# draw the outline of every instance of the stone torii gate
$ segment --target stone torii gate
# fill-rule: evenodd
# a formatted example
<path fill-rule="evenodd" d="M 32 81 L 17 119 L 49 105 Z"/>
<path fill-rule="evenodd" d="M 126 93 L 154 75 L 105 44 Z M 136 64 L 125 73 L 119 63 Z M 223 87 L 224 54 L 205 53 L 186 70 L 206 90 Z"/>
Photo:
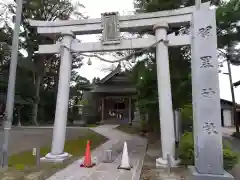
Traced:
<path fill-rule="evenodd" d="M 157 77 L 158 81 L 159 106 L 162 150 L 162 156 L 156 160 L 156 166 L 167 166 L 169 156 L 172 165 L 177 165 L 178 161 L 175 157 L 175 146 L 174 123 L 169 66 L 168 51 L 168 47 L 175 46 L 182 46 L 192 44 L 192 71 L 194 124 L 195 158 L 195 167 L 191 168 L 194 179 L 198 180 L 219 179 L 232 179 L 232 177 L 224 171 L 223 166 L 222 139 L 220 120 L 220 105 L 218 75 L 218 65 L 216 51 L 217 46 L 215 14 L 215 10 L 209 10 L 209 3 L 202 4 L 200 11 L 193 7 L 188 7 L 175 10 L 140 14 L 128 16 L 120 16 L 116 13 L 103 13 L 101 19 L 76 20 L 47 22 L 43 21 L 30 20 L 30 25 L 37 28 L 39 34 L 47 36 L 61 36 L 62 40 L 61 44 L 39 45 L 39 54 L 56 54 L 61 53 L 61 57 L 59 81 L 53 134 L 52 147 L 51 152 L 46 155 L 44 159 L 50 161 L 61 161 L 70 156 L 64 149 L 66 127 L 69 96 L 69 88 L 72 60 L 71 52 L 78 52 L 82 53 L 87 52 L 116 51 L 118 50 L 141 49 L 156 44 Z M 150 36 L 147 38 L 125 40 L 120 38 L 120 32 L 137 32 L 140 30 L 155 30 L 155 36 Z M 75 40 L 75 35 L 95 34 L 102 33 L 103 37 L 102 42 L 90 43 L 81 43 Z M 167 34 L 167 28 L 186 26 L 191 23 L 192 27 L 192 35 L 187 35 L 177 36 L 173 34 Z"/>

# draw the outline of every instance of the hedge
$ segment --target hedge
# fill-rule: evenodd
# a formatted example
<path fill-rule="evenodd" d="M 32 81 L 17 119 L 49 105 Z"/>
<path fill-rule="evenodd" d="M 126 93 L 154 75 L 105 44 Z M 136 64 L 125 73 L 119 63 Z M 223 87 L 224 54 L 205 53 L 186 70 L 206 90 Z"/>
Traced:
<path fill-rule="evenodd" d="M 178 149 L 179 158 L 180 158 L 182 166 L 183 165 L 194 165 L 194 146 L 193 133 L 191 132 L 185 132 L 181 138 Z M 238 161 L 238 157 L 236 153 L 232 151 L 230 147 L 228 146 L 226 142 L 224 142 L 223 145 L 223 154 L 224 168 L 225 170 L 229 170 L 233 168 L 237 163 Z"/>

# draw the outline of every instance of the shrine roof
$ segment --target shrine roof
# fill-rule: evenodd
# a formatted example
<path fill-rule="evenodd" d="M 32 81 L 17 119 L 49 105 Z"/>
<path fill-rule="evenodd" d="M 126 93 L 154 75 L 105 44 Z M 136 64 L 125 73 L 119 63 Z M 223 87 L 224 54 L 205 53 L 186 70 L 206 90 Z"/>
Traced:
<path fill-rule="evenodd" d="M 228 104 L 232 106 L 233 104 L 233 102 L 225 99 L 223 99 L 221 97 L 220 101 L 224 103 Z M 240 104 L 236 103 L 237 108 L 240 108 Z"/>
<path fill-rule="evenodd" d="M 106 82 L 114 76 L 120 73 L 121 73 L 121 66 L 119 63 L 118 66 L 111 72 L 99 81 L 99 84 L 102 84 Z"/>
<path fill-rule="evenodd" d="M 127 75 L 127 73 L 121 70 L 121 68 L 120 63 L 116 68 L 103 78 L 98 82 L 96 83 L 91 92 L 106 93 L 136 93 L 136 89 L 134 84 Z M 119 78 L 121 79 L 116 79 Z"/>

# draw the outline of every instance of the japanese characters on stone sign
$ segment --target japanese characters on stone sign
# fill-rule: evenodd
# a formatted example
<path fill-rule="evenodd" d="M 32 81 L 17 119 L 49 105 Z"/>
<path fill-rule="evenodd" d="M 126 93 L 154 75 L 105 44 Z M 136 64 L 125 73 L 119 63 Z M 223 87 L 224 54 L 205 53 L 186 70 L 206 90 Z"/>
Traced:
<path fill-rule="evenodd" d="M 202 88 L 201 93 L 202 96 L 207 98 L 211 98 L 212 96 L 216 94 L 216 92 L 212 89 L 214 88 Z"/>
<path fill-rule="evenodd" d="M 200 69 L 201 68 L 212 68 L 214 67 L 212 63 L 212 56 L 208 55 L 204 55 L 206 56 L 202 56 L 200 57 L 201 63 Z M 210 88 L 202 88 L 201 91 L 201 95 L 206 98 L 210 98 L 217 93 L 215 91 L 213 88 L 209 87 Z M 205 38 L 211 35 L 211 33 L 212 25 L 211 27 L 210 25 L 205 28 L 201 28 L 199 29 L 199 33 L 198 33 L 201 38 Z"/>
<path fill-rule="evenodd" d="M 203 56 L 200 56 L 200 68 L 203 69 L 210 68 L 214 68 L 213 61 L 213 57 L 210 55 L 207 54 Z M 214 122 L 210 121 L 204 122 L 203 127 L 204 132 L 205 132 L 209 135 L 218 134 L 216 127 L 214 123 Z M 203 28 L 199 28 L 198 30 L 198 33 L 199 37 L 205 40 L 208 40 L 208 37 L 212 36 L 211 35 L 212 26 L 209 25 Z M 205 88 L 201 88 L 201 96 L 208 99 L 212 99 L 216 92 L 212 87 L 203 87 Z"/>
<path fill-rule="evenodd" d="M 212 64 L 212 56 L 202 56 L 203 57 L 200 57 L 201 61 L 201 65 L 200 68 L 210 68 L 214 67 Z"/>
<path fill-rule="evenodd" d="M 200 57 L 201 61 L 201 67 L 199 68 L 210 68 L 215 67 L 212 64 L 212 56 L 208 55 L 205 55 Z M 199 28 L 198 31 L 198 35 L 202 38 L 207 40 L 207 37 L 211 36 L 211 31 L 212 27 L 213 26 L 209 25 L 204 28 Z"/>
<path fill-rule="evenodd" d="M 216 127 L 214 123 L 210 121 L 206 122 L 204 122 L 203 128 L 205 132 L 206 132 L 210 135 L 214 134 L 218 134 Z"/>
<path fill-rule="evenodd" d="M 212 68 L 214 67 L 212 63 L 212 56 L 209 55 L 205 55 L 200 57 L 201 61 L 201 65 L 200 68 Z M 212 27 L 213 26 L 209 25 L 204 28 L 199 28 L 198 33 L 198 35 L 202 38 L 207 39 L 207 37 L 211 36 L 211 33 Z"/>
<path fill-rule="evenodd" d="M 211 35 L 210 30 L 211 32 L 212 26 L 209 25 L 204 28 L 200 28 L 198 32 L 199 32 L 200 37 L 205 38 Z"/>

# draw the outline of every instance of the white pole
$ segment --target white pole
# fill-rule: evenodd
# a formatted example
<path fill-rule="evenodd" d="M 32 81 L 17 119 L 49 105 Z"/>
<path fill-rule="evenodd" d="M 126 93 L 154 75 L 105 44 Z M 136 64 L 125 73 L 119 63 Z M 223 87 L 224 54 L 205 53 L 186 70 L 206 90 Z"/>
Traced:
<path fill-rule="evenodd" d="M 201 0 L 195 0 L 195 5 L 197 10 L 198 9 L 199 10 L 201 6 Z"/>
<path fill-rule="evenodd" d="M 12 125 L 13 114 L 14 104 L 15 89 L 16 73 L 18 61 L 19 38 L 21 20 L 22 10 L 22 0 L 16 0 L 17 7 L 16 12 L 16 20 L 14 28 L 12 43 L 11 59 L 10 66 L 9 74 L 8 87 L 7 95 L 6 110 L 6 114 L 7 118 L 4 123 L 4 130 L 3 149 L 3 154 L 5 155 L 2 164 L 3 167 L 6 168 L 8 167 L 8 151 L 9 135 Z"/>

